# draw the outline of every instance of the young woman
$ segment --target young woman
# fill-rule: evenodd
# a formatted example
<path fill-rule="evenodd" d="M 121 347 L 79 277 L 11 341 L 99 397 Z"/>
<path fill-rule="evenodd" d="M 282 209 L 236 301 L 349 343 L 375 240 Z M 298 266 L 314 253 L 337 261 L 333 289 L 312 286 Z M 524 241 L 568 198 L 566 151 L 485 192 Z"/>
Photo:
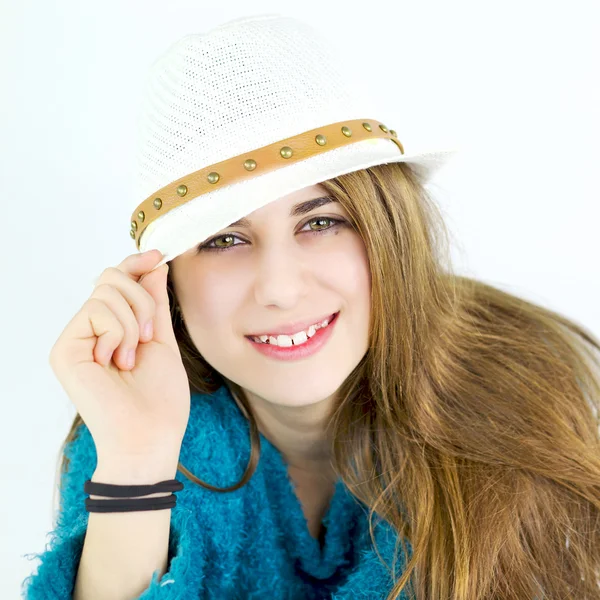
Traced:
<path fill-rule="evenodd" d="M 511 600 L 600 597 L 600 481 L 598 341 L 580 325 L 552 311 L 452 271 L 445 228 L 425 185 L 437 162 L 431 157 L 406 155 L 394 132 L 375 120 L 359 118 L 357 105 L 341 109 L 342 80 L 333 78 L 329 63 L 317 60 L 319 44 L 304 24 L 272 15 L 236 21 L 203 37 L 187 36 L 157 64 L 147 148 L 145 167 L 144 201 L 133 214 L 131 235 L 142 250 L 103 272 L 91 296 L 60 337 L 51 354 L 52 367 L 79 411 L 65 442 L 58 521 L 38 572 L 26 580 L 27 598 L 271 598 Z M 208 106 L 234 115 L 207 129 Z M 86 500 L 83 492 L 89 481 L 97 485 Z M 294 85 L 313 97 L 289 94 Z M 176 483 L 169 490 L 156 482 Z"/>

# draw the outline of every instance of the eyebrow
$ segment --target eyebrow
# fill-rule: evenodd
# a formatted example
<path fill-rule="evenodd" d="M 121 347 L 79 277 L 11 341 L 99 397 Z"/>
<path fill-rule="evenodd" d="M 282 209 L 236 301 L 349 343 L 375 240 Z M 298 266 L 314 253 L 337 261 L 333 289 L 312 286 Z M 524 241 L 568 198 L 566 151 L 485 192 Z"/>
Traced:
<path fill-rule="evenodd" d="M 290 210 L 290 217 L 299 216 L 307 213 L 315 209 L 330 203 L 338 203 L 337 200 L 328 196 L 324 196 L 297 204 Z M 251 227 L 251 222 L 248 218 L 243 218 L 230 224 L 229 227 Z"/>

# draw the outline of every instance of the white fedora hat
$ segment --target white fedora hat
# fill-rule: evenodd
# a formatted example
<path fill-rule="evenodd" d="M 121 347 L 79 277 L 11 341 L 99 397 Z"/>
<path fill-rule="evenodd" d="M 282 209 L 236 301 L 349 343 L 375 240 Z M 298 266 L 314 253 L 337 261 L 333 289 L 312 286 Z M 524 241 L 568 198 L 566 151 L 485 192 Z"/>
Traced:
<path fill-rule="evenodd" d="M 415 154 L 406 153 L 399 134 L 374 117 L 375 106 L 363 73 L 348 70 L 342 59 L 324 37 L 303 21 L 275 13 L 235 19 L 205 33 L 189 34 L 170 46 L 153 64 L 148 73 L 138 123 L 137 172 L 135 182 L 136 200 L 130 223 L 130 235 L 140 252 L 157 249 L 164 255 L 156 269 L 249 213 L 291 192 L 349 172 L 384 163 L 409 162 L 424 185 L 457 150 L 453 149 Z"/>

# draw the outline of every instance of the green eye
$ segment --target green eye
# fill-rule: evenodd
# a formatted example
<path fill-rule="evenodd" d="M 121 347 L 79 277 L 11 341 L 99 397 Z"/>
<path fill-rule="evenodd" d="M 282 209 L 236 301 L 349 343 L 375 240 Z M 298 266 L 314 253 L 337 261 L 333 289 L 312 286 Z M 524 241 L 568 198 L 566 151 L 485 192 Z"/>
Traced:
<path fill-rule="evenodd" d="M 318 217 L 318 218 L 308 221 L 307 224 L 319 222 L 330 222 L 334 220 L 327 217 Z"/>
<path fill-rule="evenodd" d="M 237 239 L 243 242 L 238 236 L 230 233 L 214 237 L 197 247 L 197 254 L 198 254 L 204 251 L 223 251 L 228 250 L 236 246 L 245 245 L 247 243 L 235 244 L 232 242 Z M 308 225 L 320 222 L 325 224 L 330 223 L 331 225 L 316 229 L 311 229 L 307 231 L 300 231 L 303 233 L 308 233 L 316 235 L 325 233 L 347 223 L 342 219 L 336 219 L 328 217 L 313 217 L 306 222 L 302 228 L 303 229 Z M 232 243 L 228 245 L 219 245 L 216 243 L 220 240 L 230 240 Z"/>

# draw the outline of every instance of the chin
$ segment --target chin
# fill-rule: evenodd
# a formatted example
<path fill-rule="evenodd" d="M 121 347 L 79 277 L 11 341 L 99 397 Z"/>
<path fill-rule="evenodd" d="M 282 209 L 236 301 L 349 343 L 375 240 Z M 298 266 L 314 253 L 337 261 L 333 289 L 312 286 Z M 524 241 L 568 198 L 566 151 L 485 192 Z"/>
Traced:
<path fill-rule="evenodd" d="M 289 377 L 280 382 L 271 378 L 268 385 L 247 386 L 241 385 L 256 395 L 273 404 L 290 407 L 310 406 L 326 400 L 335 394 L 343 382 L 345 378 L 334 378 L 328 373 L 330 377 L 326 380 L 319 379 L 318 377 L 309 377 L 304 379 L 303 383 L 290 385 Z"/>

